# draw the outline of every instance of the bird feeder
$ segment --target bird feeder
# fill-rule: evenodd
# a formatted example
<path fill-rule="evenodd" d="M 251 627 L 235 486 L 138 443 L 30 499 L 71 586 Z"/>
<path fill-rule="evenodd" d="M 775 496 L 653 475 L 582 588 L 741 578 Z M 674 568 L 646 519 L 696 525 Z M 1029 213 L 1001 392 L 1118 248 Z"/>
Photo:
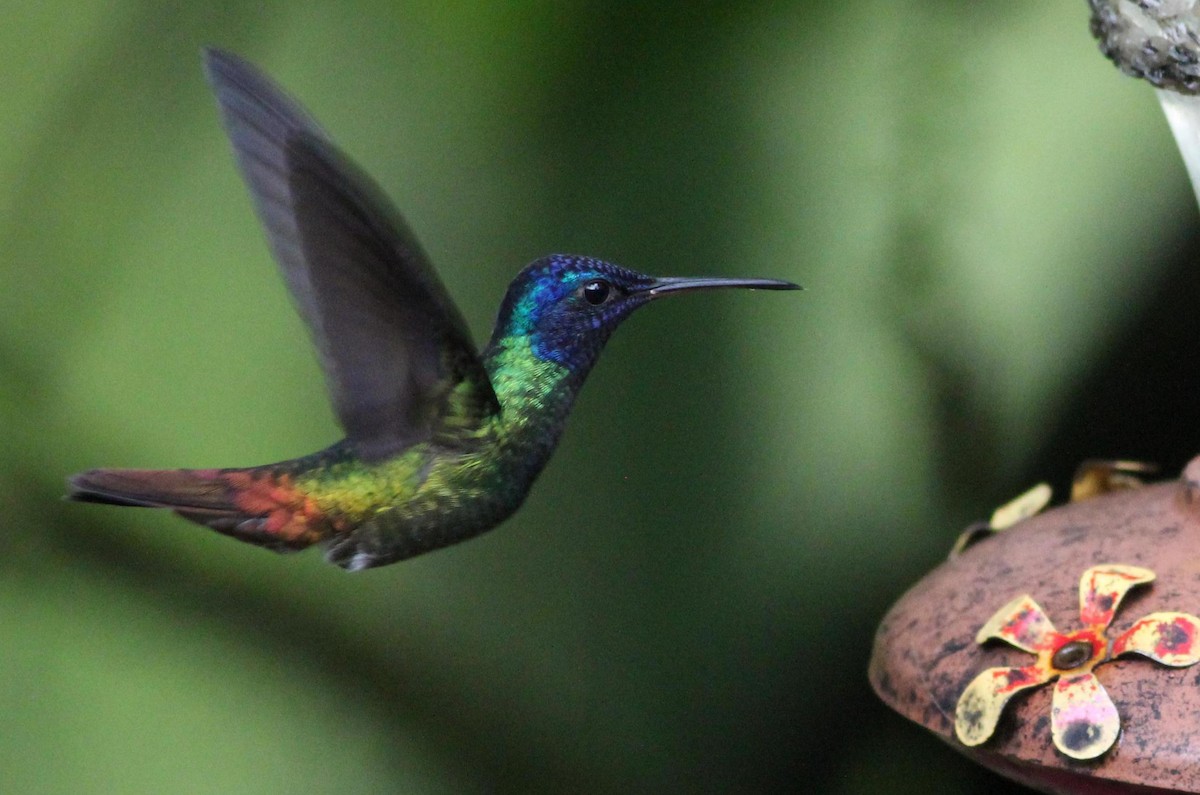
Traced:
<path fill-rule="evenodd" d="M 1177 481 L 1134 489 L 1120 466 L 1088 466 L 1077 480 L 1080 499 L 1026 519 L 1016 500 L 1016 521 L 1007 529 L 994 518 L 985 534 L 971 528 L 968 543 L 906 593 L 886 615 L 877 633 L 869 673 L 874 690 L 888 705 L 978 762 L 1017 781 L 1050 793 L 1200 793 L 1200 634 L 1200 458 L 1196 458 Z"/>

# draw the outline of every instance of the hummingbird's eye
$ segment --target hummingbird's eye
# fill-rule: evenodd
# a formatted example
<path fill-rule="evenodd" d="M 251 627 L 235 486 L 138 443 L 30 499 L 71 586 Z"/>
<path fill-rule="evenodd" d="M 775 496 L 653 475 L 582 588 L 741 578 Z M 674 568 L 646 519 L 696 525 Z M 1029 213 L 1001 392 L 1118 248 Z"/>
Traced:
<path fill-rule="evenodd" d="M 603 280 L 597 279 L 586 282 L 582 287 L 581 292 L 583 297 L 590 305 L 600 305 L 606 302 L 611 296 L 613 292 L 611 284 Z"/>

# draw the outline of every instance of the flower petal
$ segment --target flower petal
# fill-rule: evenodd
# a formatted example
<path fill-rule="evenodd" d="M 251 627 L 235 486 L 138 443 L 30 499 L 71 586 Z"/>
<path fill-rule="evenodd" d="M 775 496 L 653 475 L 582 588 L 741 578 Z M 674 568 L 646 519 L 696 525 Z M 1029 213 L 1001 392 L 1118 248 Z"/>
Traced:
<path fill-rule="evenodd" d="M 1112 657 L 1129 652 L 1143 655 L 1165 665 L 1177 667 L 1189 666 L 1200 661 L 1200 618 L 1185 613 L 1171 612 L 1159 612 L 1146 615 L 1113 642 Z"/>
<path fill-rule="evenodd" d="M 1093 759 L 1105 753 L 1114 743 L 1120 731 L 1119 715 L 1109 696 L 1094 674 L 1090 672 L 1073 676 L 1063 676 L 1055 684 L 1052 699 L 1051 727 L 1054 744 L 1063 754 L 1076 759 Z"/>
<path fill-rule="evenodd" d="M 1050 620 L 1040 606 L 1028 595 L 1022 595 L 1015 598 L 999 610 L 981 627 L 976 636 L 976 643 L 983 643 L 992 638 L 1001 639 L 1021 649 L 1035 654 L 1042 650 L 1050 648 L 1053 640 L 1058 634 Z"/>
<path fill-rule="evenodd" d="M 1045 483 L 1039 483 L 1024 493 L 994 511 L 989 522 L 989 526 L 996 531 L 1004 530 L 1038 513 L 1049 503 L 1052 496 L 1051 487 Z"/>
<path fill-rule="evenodd" d="M 1070 500 L 1074 502 L 1092 498 L 1107 493 L 1119 490 L 1137 488 L 1144 484 L 1139 476 L 1154 474 L 1157 470 L 1157 466 L 1151 463 L 1123 460 L 1088 459 L 1082 462 L 1076 470 L 1073 480 Z"/>
<path fill-rule="evenodd" d="M 985 670 L 975 677 L 961 695 L 956 706 L 955 721 L 956 736 L 964 745 L 975 746 L 986 741 L 993 733 L 1005 705 L 1014 694 L 1022 690 L 1043 684 L 1048 680 L 1051 674 L 1035 664 L 1019 668 L 992 668 Z"/>
<path fill-rule="evenodd" d="M 1083 573 L 1080 582 L 1080 616 L 1083 623 L 1091 627 L 1106 628 L 1111 621 L 1124 595 L 1133 587 L 1154 580 L 1156 574 L 1148 569 L 1134 566 L 1115 564 L 1107 564 L 1090 568 Z"/>

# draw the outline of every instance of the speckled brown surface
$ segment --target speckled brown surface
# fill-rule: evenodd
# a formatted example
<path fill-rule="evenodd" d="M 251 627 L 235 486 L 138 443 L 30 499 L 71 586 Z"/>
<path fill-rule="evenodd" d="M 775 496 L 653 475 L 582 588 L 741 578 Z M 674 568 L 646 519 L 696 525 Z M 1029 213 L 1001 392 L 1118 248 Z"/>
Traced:
<path fill-rule="evenodd" d="M 1032 656 L 1002 644 L 976 645 L 974 635 L 999 607 L 1018 594 L 1031 594 L 1062 632 L 1079 628 L 1079 577 L 1090 566 L 1108 563 L 1132 564 L 1153 569 L 1158 580 L 1131 591 L 1113 620 L 1111 637 L 1129 628 L 1138 618 L 1153 611 L 1181 611 L 1200 614 L 1200 459 L 1193 460 L 1181 481 L 1110 494 L 1048 511 L 968 548 L 959 558 L 940 565 L 903 596 L 887 614 L 877 632 L 869 679 L 879 696 L 894 709 L 982 763 L 1051 792 L 1111 792 L 1101 781 L 1124 782 L 1167 792 L 1200 792 L 1200 665 L 1175 670 L 1134 655 L 1103 664 L 1095 672 L 1120 712 L 1122 730 L 1115 746 L 1101 758 L 1084 763 L 1057 752 L 1050 737 L 1051 687 L 1041 687 L 1015 697 L 1005 710 L 993 738 L 977 749 L 966 748 L 954 737 L 954 711 L 958 697 L 976 674 L 988 667 L 1028 664 Z"/>

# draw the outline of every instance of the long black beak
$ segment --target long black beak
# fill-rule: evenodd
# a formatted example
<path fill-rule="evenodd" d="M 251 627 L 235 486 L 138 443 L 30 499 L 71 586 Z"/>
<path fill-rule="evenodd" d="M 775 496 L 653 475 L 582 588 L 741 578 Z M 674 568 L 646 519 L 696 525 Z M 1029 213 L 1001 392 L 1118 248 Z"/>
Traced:
<path fill-rule="evenodd" d="M 777 290 L 800 290 L 804 288 L 791 282 L 773 279 L 688 277 L 660 277 L 643 289 L 651 299 L 683 291 L 733 288 Z"/>

